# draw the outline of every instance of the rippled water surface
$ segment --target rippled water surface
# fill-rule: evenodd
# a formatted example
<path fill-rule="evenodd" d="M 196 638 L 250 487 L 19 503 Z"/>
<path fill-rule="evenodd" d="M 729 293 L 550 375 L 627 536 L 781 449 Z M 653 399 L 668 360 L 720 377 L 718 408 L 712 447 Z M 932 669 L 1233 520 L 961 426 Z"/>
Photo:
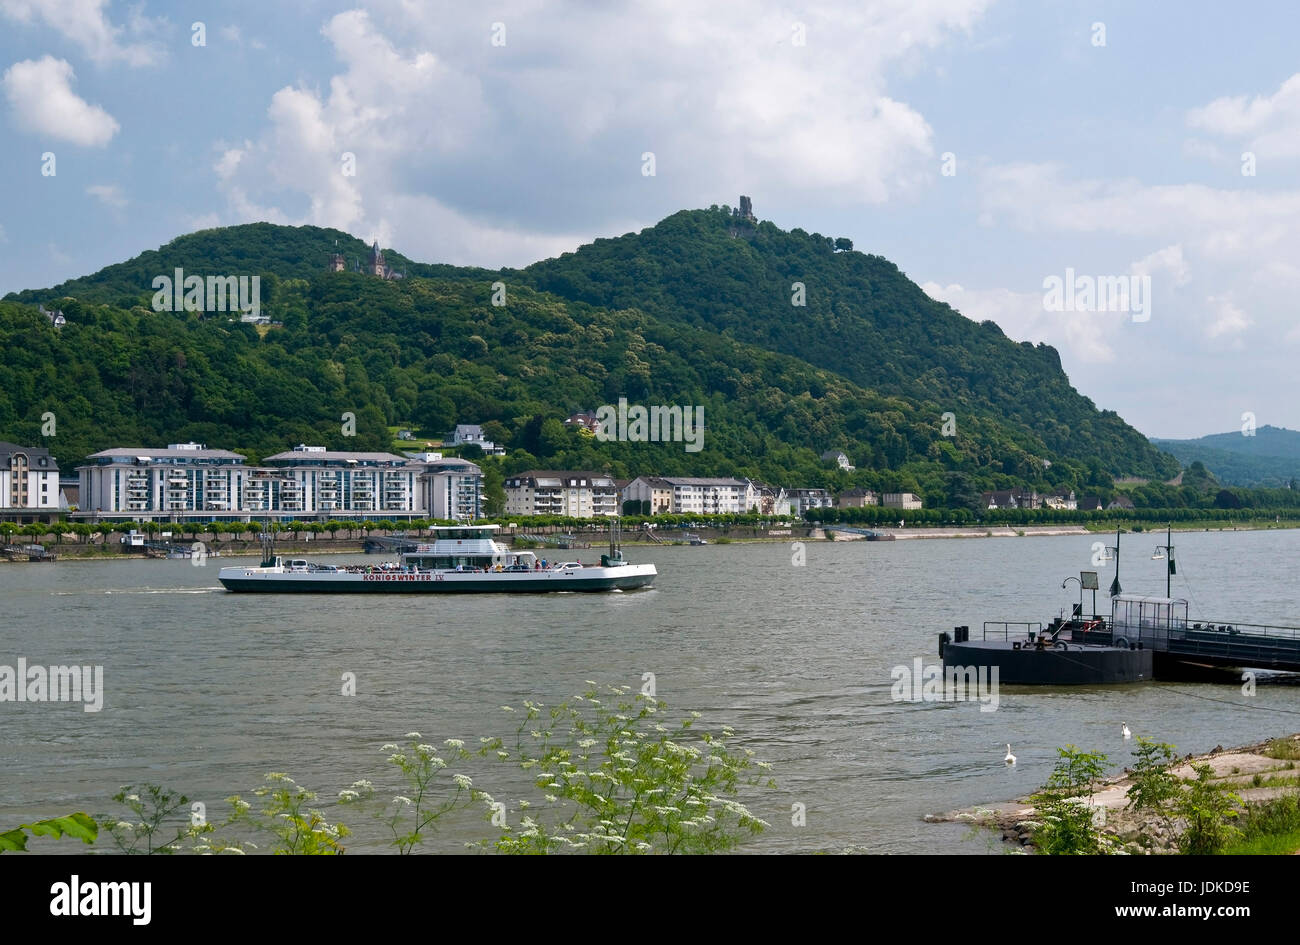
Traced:
<path fill-rule="evenodd" d="M 706 728 L 737 728 L 736 740 L 774 763 L 778 789 L 753 798 L 753 809 L 773 825 L 752 849 L 986 853 L 990 845 L 957 826 L 923 824 L 924 814 L 1015 797 L 1043 783 L 1059 745 L 1072 743 L 1128 760 L 1120 724 L 1192 752 L 1300 730 L 1300 687 L 1264 686 L 1250 699 L 1237 686 L 1178 683 L 1087 689 L 1002 689 L 998 711 L 981 713 L 977 703 L 907 704 L 891 701 L 891 668 L 919 657 L 935 662 L 939 631 L 995 619 L 1045 621 L 1079 598 L 1075 584 L 1062 591 L 1061 579 L 1089 567 L 1093 536 L 807 544 L 805 567 L 793 566 L 790 544 L 630 548 L 630 559 L 655 562 L 661 575 L 655 590 L 610 595 L 305 597 L 226 594 L 215 581 L 220 558 L 196 568 L 187 561 L 143 560 L 0 565 L 0 597 L 6 610 L 0 664 L 103 664 L 106 694 L 102 712 L 86 714 L 78 705 L 0 703 L 0 825 L 81 809 L 105 813 L 119 785 L 162 783 L 222 809 L 221 798 L 254 788 L 267 771 L 285 771 L 325 796 L 385 770 L 380 745 L 416 729 L 429 740 L 505 733 L 511 728 L 500 706 L 531 698 L 550 704 L 585 688 L 584 680 L 640 686 L 643 673 L 654 672 L 659 696 L 675 710 L 699 710 Z M 1300 624 L 1293 574 L 1300 531 L 1175 533 L 1179 570 L 1173 592 L 1192 598 L 1192 614 L 1225 620 Z M 1150 558 L 1165 534 L 1124 535 L 1122 582 L 1128 592 L 1164 594 L 1163 564 Z M 485 832 L 484 824 L 468 818 L 447 825 L 435 845 L 448 850 Z M 380 849 L 381 836 L 347 812 L 337 814 L 358 829 L 349 850 Z M 509 796 L 503 770 L 480 762 L 475 783 Z M 789 823 L 794 802 L 807 805 L 807 827 Z M 357 696 L 342 696 L 340 676 L 356 673 Z M 1020 760 L 1013 769 L 1001 762 L 1008 741 Z"/>

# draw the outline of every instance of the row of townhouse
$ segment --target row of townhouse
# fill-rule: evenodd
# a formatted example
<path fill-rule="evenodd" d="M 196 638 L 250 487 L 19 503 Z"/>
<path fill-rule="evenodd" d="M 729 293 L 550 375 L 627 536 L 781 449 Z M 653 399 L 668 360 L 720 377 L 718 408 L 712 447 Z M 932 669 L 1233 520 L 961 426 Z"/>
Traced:
<path fill-rule="evenodd" d="M 803 517 L 810 510 L 833 507 L 838 503 L 828 490 L 820 488 L 785 489 L 748 479 L 696 477 L 642 476 L 625 482 L 591 471 L 531 470 L 506 478 L 505 485 L 507 515 L 562 515 L 581 518 L 618 514 L 624 502 L 638 502 L 650 515 L 737 514 L 756 512 L 766 515 Z M 885 493 L 882 497 L 864 489 L 845 494 L 850 505 L 880 504 L 901 509 L 920 509 L 922 505 L 920 498 L 910 493 Z"/>
<path fill-rule="evenodd" d="M 244 455 L 191 442 L 171 444 L 164 449 L 114 448 L 91 455 L 80 471 L 80 517 L 96 520 L 174 521 L 213 520 L 231 521 L 350 518 L 372 519 L 470 519 L 482 516 L 482 471 L 475 463 L 434 454 L 398 455 L 387 453 L 337 451 L 305 445 L 266 458 L 260 466 L 247 466 Z"/>

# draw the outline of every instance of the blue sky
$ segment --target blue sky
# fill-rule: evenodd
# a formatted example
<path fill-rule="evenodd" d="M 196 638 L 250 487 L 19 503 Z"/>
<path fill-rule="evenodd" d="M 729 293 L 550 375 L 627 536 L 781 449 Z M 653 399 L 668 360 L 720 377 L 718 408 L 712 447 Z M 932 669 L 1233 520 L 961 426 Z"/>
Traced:
<path fill-rule="evenodd" d="M 928 291 L 974 319 L 995 319 L 1012 338 L 1053 343 L 1075 387 L 1153 436 L 1192 436 L 1239 428 L 1247 411 L 1263 423 L 1300 428 L 1294 371 L 1300 336 L 1293 300 L 1300 294 L 1300 11 L 1287 2 L 1222 4 L 920 0 L 810 4 L 762 3 L 443 3 L 126 3 L 101 0 L 0 0 L 0 292 L 51 285 L 137 254 L 194 229 L 260 220 L 335 226 L 425 261 L 515 266 L 651 224 L 676 210 L 752 197 L 760 218 L 854 240 L 857 249 L 889 257 Z M 1149 319 L 1114 310 L 1048 311 L 1043 280 L 1074 276 L 1150 278 Z M 655 152 L 655 176 L 641 174 L 644 151 Z M 356 175 L 341 172 L 344 152 L 356 155 Z M 45 153 L 55 154 L 55 175 L 41 175 Z M 203 23 L 206 45 L 193 45 L 194 23 Z"/>

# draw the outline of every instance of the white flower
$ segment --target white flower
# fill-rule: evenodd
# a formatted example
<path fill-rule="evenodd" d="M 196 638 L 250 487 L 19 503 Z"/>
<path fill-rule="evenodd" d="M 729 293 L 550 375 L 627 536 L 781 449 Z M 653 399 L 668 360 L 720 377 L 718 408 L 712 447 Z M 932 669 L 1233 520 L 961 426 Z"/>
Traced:
<path fill-rule="evenodd" d="M 399 746 L 393 743 L 387 743 L 381 747 L 381 751 L 393 752 L 398 750 Z"/>
<path fill-rule="evenodd" d="M 469 776 L 462 774 L 453 774 L 453 780 L 459 788 L 466 790 L 470 789 L 472 785 L 472 780 Z"/>
<path fill-rule="evenodd" d="M 446 739 L 443 745 L 456 749 L 460 749 L 464 747 L 464 741 L 459 739 Z"/>
<path fill-rule="evenodd" d="M 394 796 L 394 803 L 408 805 L 406 806 L 410 806 L 414 803 L 410 798 L 403 796 Z"/>
<path fill-rule="evenodd" d="M 409 732 L 404 735 L 405 738 L 410 739 L 417 739 L 423 736 L 418 732 Z"/>

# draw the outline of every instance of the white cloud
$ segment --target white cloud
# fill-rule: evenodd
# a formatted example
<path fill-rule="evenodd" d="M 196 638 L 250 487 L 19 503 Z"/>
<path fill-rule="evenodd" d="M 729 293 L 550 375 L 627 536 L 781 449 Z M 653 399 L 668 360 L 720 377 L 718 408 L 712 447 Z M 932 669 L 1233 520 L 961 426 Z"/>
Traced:
<path fill-rule="evenodd" d="M 1129 274 L 1137 276 L 1158 276 L 1162 273 L 1169 273 L 1172 286 L 1179 287 L 1186 285 L 1190 278 L 1190 267 L 1185 258 L 1180 244 L 1173 244 L 1132 263 L 1129 268 Z"/>
<path fill-rule="evenodd" d="M 111 184 L 109 185 L 91 185 L 86 188 L 86 193 L 96 198 L 107 206 L 117 209 L 125 208 L 127 201 L 118 185 Z"/>
<path fill-rule="evenodd" d="M 235 25 L 229 25 L 218 28 L 218 35 L 224 40 L 232 45 L 240 47 L 247 45 L 250 49 L 259 50 L 265 49 L 265 45 L 261 40 L 245 38 L 241 29 Z"/>
<path fill-rule="evenodd" d="M 69 63 L 47 55 L 38 61 L 28 60 L 16 63 L 5 72 L 2 80 L 16 123 L 25 130 L 82 146 L 105 146 L 119 130 L 118 122 L 101 107 L 87 103 L 72 90 L 74 71 Z"/>
<path fill-rule="evenodd" d="M 1234 336 L 1241 333 L 1253 323 L 1246 313 L 1225 296 L 1210 296 L 1206 301 L 1212 314 L 1212 319 L 1205 329 L 1206 338 L 1214 339 L 1225 335 Z"/>
<path fill-rule="evenodd" d="M 13 20 L 30 25 L 38 21 L 53 29 L 78 46 L 95 64 L 106 65 L 121 61 L 134 67 L 156 64 L 165 58 L 165 48 L 155 38 L 166 21 L 145 17 L 140 6 L 132 7 L 127 27 L 113 25 L 107 13 L 108 0 L 0 0 L 0 13 Z M 128 36 L 137 41 L 125 41 Z"/>
<path fill-rule="evenodd" d="M 1221 136 L 1245 140 L 1248 148 L 1265 157 L 1300 158 L 1300 72 L 1288 78 L 1271 96 L 1259 96 L 1249 99 L 1245 96 L 1222 97 L 1188 113 L 1187 120 L 1190 126 Z"/>
<path fill-rule="evenodd" d="M 1180 240 L 1186 249 L 1247 264 L 1285 254 L 1292 259 L 1300 233 L 1300 190 L 1233 190 L 1194 184 L 1148 185 L 1135 180 L 1068 179 L 1059 164 L 1014 164 L 990 168 L 980 181 L 983 218 L 989 226 L 1003 219 L 1028 232 L 1106 233 L 1115 235 Z"/>
<path fill-rule="evenodd" d="M 368 234 L 390 228 L 395 242 L 410 253 L 454 252 L 457 259 L 491 265 L 529 263 L 523 252 L 574 248 L 577 235 L 537 231 L 533 220 L 571 220 L 565 230 L 607 225 L 611 215 L 636 222 L 664 207 L 699 206 L 736 193 L 834 194 L 839 203 L 866 205 L 892 199 L 934 176 L 933 133 L 923 114 L 887 91 L 886 73 L 974 25 L 989 0 L 923 0 L 793 14 L 776 1 L 756 3 L 738 31 L 735 10 L 659 2 L 629 10 L 584 6 L 555 18 L 529 0 L 508 0 L 486 20 L 477 10 L 435 9 L 391 0 L 380 0 L 368 9 L 337 13 L 321 29 L 341 65 L 324 90 L 303 86 L 282 88 L 270 100 L 265 133 L 220 157 L 216 171 L 236 215 L 257 212 Z M 461 232 L 435 232 L 408 206 L 419 206 Z M 506 46 L 490 44 L 493 20 L 506 23 Z M 643 151 L 656 153 L 656 177 L 641 176 Z M 343 152 L 356 155 L 357 174 L 346 178 L 340 171 Z M 795 19 L 805 24 L 806 46 L 793 45 Z M 468 260 L 458 246 L 478 247 Z"/>

